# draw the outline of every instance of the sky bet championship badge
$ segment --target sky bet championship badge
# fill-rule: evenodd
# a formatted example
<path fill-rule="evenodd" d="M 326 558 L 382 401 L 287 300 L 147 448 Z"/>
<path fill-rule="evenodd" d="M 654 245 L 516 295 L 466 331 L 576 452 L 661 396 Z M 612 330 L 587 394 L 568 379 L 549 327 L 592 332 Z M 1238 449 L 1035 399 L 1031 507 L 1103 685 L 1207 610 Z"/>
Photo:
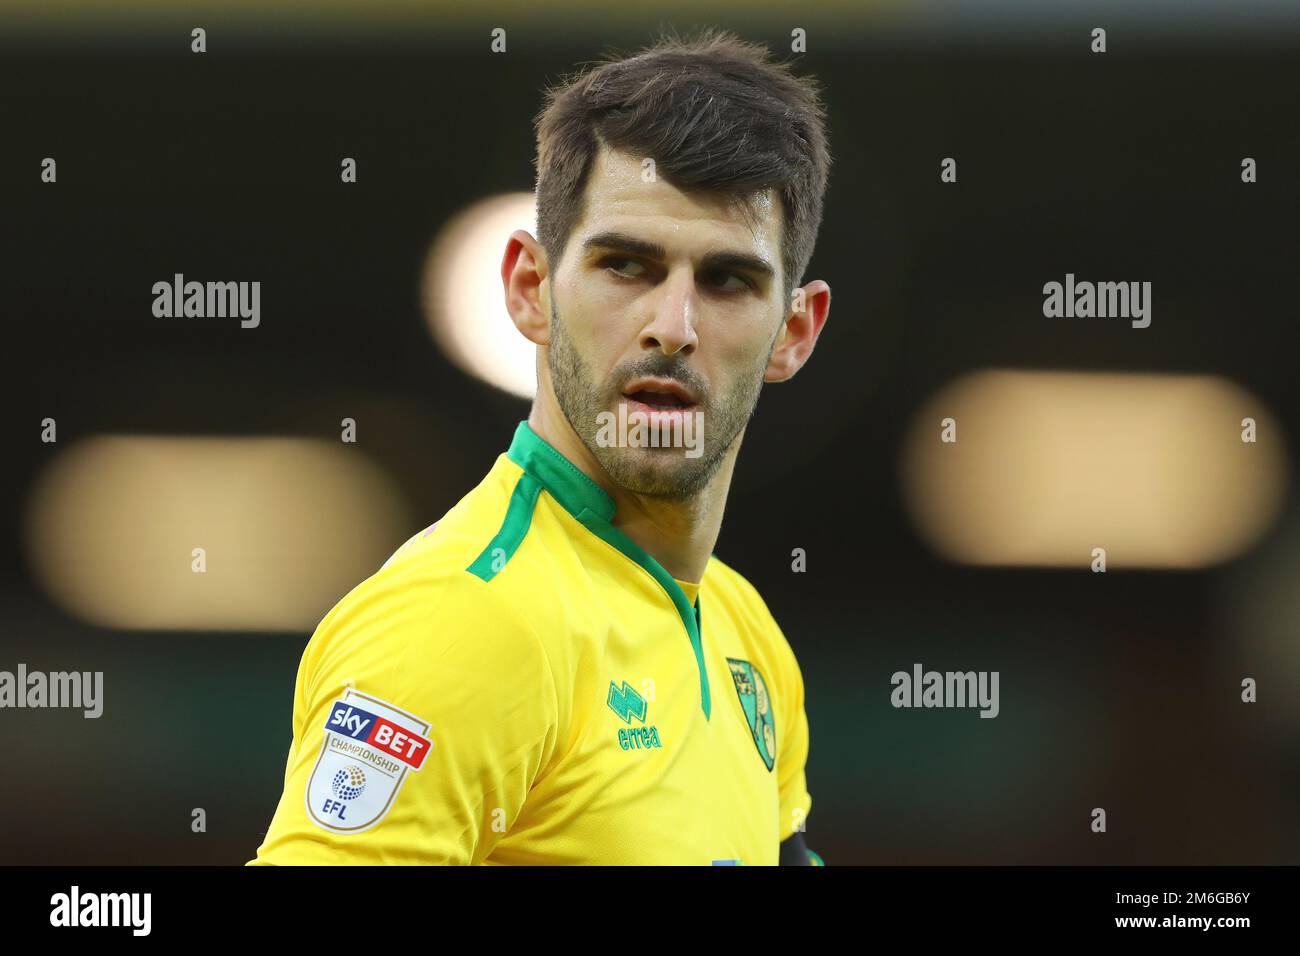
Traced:
<path fill-rule="evenodd" d="M 433 744 L 427 737 L 429 724 L 387 703 L 349 688 L 327 713 L 323 746 L 305 791 L 308 816 L 322 828 L 339 833 L 363 832 L 380 822 L 394 802 L 407 773 L 419 771 Z"/>

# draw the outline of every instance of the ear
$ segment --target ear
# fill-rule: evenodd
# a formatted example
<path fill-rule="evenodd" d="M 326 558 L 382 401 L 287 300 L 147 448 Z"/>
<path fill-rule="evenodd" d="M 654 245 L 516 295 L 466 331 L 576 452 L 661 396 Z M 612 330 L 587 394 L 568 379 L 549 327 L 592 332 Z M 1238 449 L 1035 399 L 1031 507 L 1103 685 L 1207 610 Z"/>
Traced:
<path fill-rule="evenodd" d="M 831 296 L 829 285 L 822 280 L 815 280 L 793 291 L 789 314 L 781 329 L 764 374 L 764 381 L 772 383 L 785 381 L 793 377 L 809 358 L 828 317 Z"/>
<path fill-rule="evenodd" d="M 530 341 L 537 345 L 550 345 L 549 289 L 544 289 L 549 273 L 545 252 L 535 238 L 525 230 L 516 230 L 509 237 L 501 265 L 506 307 L 517 329 Z"/>

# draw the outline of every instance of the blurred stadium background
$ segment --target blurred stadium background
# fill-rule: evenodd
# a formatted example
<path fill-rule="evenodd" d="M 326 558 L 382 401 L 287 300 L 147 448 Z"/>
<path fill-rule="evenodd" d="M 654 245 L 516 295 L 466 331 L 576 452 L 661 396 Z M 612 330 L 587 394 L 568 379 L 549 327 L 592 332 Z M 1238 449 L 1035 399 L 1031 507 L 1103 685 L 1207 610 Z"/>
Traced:
<path fill-rule="evenodd" d="M 825 83 L 835 163 L 811 274 L 833 286 L 832 318 L 813 362 L 792 384 L 767 388 L 747 440 L 717 552 L 758 585 L 798 653 L 805 677 L 811 730 L 809 843 L 834 863 L 1294 863 L 1300 855 L 1300 515 L 1294 491 L 1300 388 L 1295 349 L 1300 17 L 1285 3 L 821 3 L 492 4 L 230 2 L 190 7 L 148 2 L 47 4 L 26 0 L 0 7 L 2 309 L 14 396 L 3 419 L 0 669 L 105 671 L 105 713 L 0 710 L 0 863 L 241 863 L 255 852 L 280 792 L 297 659 L 317 620 L 410 534 L 434 521 L 484 474 L 528 409 L 494 271 L 510 228 L 531 226 L 532 124 L 544 84 L 608 49 L 635 50 L 664 25 L 722 25 L 787 52 L 793 27 L 809 31 L 800 67 Z M 891 709 L 889 675 L 918 663 L 937 670 L 1000 670 L 1001 715 Z M 1153 282 L 1153 324 L 1043 318 L 1041 287 L 1065 277 Z M 261 321 L 153 318 L 151 286 L 178 273 L 202 281 L 261 281 Z M 944 415 L 962 423 L 958 446 L 936 447 Z M 1089 573 L 1091 547 L 1110 547 L 1110 571 Z M 339 184 L 342 157 L 358 159 L 358 184 Z M 939 160 L 958 159 L 958 184 L 939 183 Z M 38 182 L 43 157 L 58 159 L 57 186 Z M 1089 32 L 1107 28 L 1109 53 L 1089 53 Z M 1240 703 L 1241 678 L 1259 681 L 1259 703 Z M 1259 421 L 1257 445 L 1237 440 L 1245 416 Z M 1108 833 L 1089 832 L 1091 808 L 1108 809 Z M 194 26 L 207 29 L 207 55 L 188 52 Z M 208 573 L 190 573 L 191 548 L 207 548 Z M 1259 183 L 1240 182 L 1244 156 L 1258 160 Z M 489 52 L 492 28 L 507 30 L 507 53 Z M 40 442 L 42 419 L 57 421 L 57 444 Z M 791 573 L 792 549 L 806 549 L 807 573 Z M 356 421 L 357 443 L 339 441 L 342 419 Z M 208 832 L 191 832 L 191 809 L 202 807 Z"/>

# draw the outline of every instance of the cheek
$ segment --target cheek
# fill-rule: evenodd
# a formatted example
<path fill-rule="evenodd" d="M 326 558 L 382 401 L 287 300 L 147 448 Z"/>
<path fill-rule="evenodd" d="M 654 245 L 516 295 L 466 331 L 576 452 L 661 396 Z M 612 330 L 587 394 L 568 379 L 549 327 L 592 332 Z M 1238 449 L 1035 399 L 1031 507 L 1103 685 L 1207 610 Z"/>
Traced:
<path fill-rule="evenodd" d="M 726 337 L 717 342 L 714 352 L 717 370 L 730 388 L 736 387 L 742 380 L 746 381 L 761 373 L 766 367 L 771 342 L 766 329 L 755 324 L 746 334 Z"/>
<path fill-rule="evenodd" d="M 598 307 L 591 313 L 586 313 L 576 321 L 572 321 L 566 326 L 572 346 L 591 380 L 588 384 L 594 388 L 605 388 L 609 383 L 613 371 L 626 356 L 633 354 L 628 342 L 628 332 L 608 310 L 602 310 Z"/>

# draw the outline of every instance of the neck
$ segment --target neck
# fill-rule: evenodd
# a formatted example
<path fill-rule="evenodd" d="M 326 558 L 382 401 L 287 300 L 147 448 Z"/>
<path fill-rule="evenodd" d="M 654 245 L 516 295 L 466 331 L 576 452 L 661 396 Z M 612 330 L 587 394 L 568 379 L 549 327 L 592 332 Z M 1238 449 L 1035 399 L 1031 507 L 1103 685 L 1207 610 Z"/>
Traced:
<path fill-rule="evenodd" d="M 734 442 L 708 485 L 689 499 L 673 500 L 638 494 L 616 484 L 587 448 L 557 406 L 539 399 L 533 405 L 527 422 L 533 431 L 563 455 L 611 496 L 617 508 L 613 523 L 639 546 L 655 558 L 674 578 L 696 584 L 701 580 L 719 533 L 740 440 Z"/>

